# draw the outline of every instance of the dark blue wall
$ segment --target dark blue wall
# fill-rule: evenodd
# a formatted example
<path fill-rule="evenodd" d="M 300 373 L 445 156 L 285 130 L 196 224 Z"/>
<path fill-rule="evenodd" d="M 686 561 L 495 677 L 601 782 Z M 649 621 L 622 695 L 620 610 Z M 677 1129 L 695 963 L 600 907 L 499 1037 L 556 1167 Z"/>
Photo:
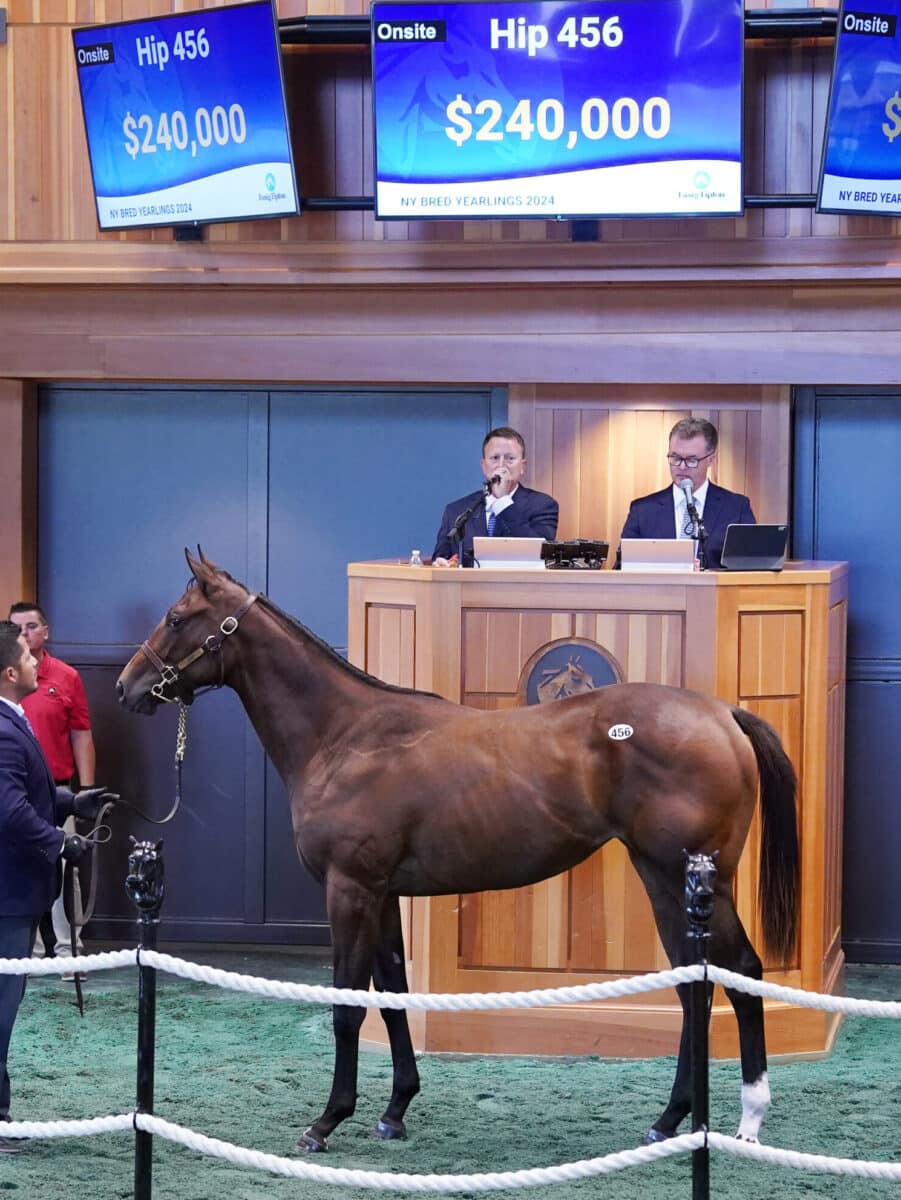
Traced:
<path fill-rule="evenodd" d="M 39 438 L 39 601 L 49 612 L 52 651 L 80 669 L 88 691 L 98 752 L 98 778 L 147 810 L 162 814 L 172 802 L 175 711 L 165 710 L 149 720 L 119 710 L 113 688 L 121 668 L 188 581 L 182 548 L 200 543 L 208 556 L 341 649 L 346 645 L 346 563 L 354 559 L 406 557 L 414 545 L 430 554 L 443 504 L 478 485 L 481 438 L 506 416 L 503 398 L 489 391 L 280 391 L 93 388 L 58 386 L 41 395 Z M 182 812 L 164 832 L 168 882 L 162 936 L 180 940 L 321 942 L 328 939 L 321 891 L 296 860 L 285 794 L 233 692 L 205 694 L 191 709 Z M 134 914 L 123 890 L 128 833 L 147 838 L 157 832 L 143 821 L 116 814 L 114 840 L 103 852 L 94 936 L 118 939 L 130 934 Z"/>
<path fill-rule="evenodd" d="M 843 911 L 843 941 L 847 959 L 858 962 L 901 962 L 901 806 L 895 757 L 901 725 L 901 559 L 895 528 L 901 508 L 901 393 L 802 388 L 795 397 L 794 556 L 850 562 Z"/>

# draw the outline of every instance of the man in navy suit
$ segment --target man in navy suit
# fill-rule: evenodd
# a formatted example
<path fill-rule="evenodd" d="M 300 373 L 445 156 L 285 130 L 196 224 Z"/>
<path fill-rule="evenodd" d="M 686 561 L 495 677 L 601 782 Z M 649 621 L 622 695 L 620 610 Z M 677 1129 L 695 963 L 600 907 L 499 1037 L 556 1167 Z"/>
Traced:
<path fill-rule="evenodd" d="M 17 623 L 0 620 L 0 958 L 29 958 L 39 917 L 51 907 L 59 889 L 59 858 L 76 863 L 91 847 L 77 835 L 67 837 L 58 825 L 70 814 L 95 819 L 104 789 L 91 789 L 76 797 L 65 788 L 58 792 L 46 760 L 24 714 L 21 701 L 37 689 L 37 664 Z M 0 1123 L 9 1121 L 10 1083 L 7 1067 L 8 1049 L 17 1012 L 25 991 L 25 975 L 0 975 Z M 0 1137 L 0 1153 L 13 1153 L 23 1148 L 22 1141 Z"/>
<path fill-rule="evenodd" d="M 667 456 L 672 482 L 670 487 L 632 501 L 621 538 L 693 538 L 698 535 L 688 511 L 686 496 L 680 485 L 686 480 L 690 482 L 695 506 L 706 532 L 706 567 L 719 569 L 726 529 L 729 524 L 755 524 L 756 520 L 747 497 L 717 486 L 706 479 L 718 446 L 718 431 L 708 420 L 687 418 L 676 423 L 671 431 Z"/>
<path fill-rule="evenodd" d="M 446 566 L 450 558 L 458 552 L 458 539 L 453 536 L 456 523 L 462 535 L 464 565 L 473 565 L 473 536 L 538 537 L 552 540 L 556 534 L 559 511 L 557 501 L 548 495 L 525 487 L 520 482 L 525 472 L 526 458 L 524 438 L 511 427 L 500 427 L 490 431 L 483 440 L 481 466 L 486 482 L 480 490 L 453 501 L 445 508 L 432 557 L 433 565 Z"/>

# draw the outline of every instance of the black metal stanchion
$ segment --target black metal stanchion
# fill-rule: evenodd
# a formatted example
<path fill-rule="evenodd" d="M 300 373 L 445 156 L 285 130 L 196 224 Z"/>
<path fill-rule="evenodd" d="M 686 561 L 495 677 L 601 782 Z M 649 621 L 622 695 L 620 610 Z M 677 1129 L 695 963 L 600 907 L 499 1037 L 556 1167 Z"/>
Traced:
<path fill-rule="evenodd" d="M 164 872 L 161 854 L 162 842 L 139 842 L 132 838 L 133 847 L 129 857 L 129 873 L 126 880 L 126 891 L 139 911 L 140 950 L 152 950 L 156 948 L 160 909 L 164 892 Z M 139 951 L 138 1038 L 137 1057 L 136 1112 L 153 1114 L 154 1095 L 156 992 L 156 968 L 141 962 Z M 134 1200 L 152 1200 L 152 1134 L 135 1127 Z"/>
<path fill-rule="evenodd" d="M 692 1200 L 710 1200 L 709 1154 L 706 1139 L 709 1123 L 709 991 L 706 971 L 710 936 L 709 925 L 713 910 L 716 855 L 688 854 L 686 858 L 685 891 L 689 938 L 694 944 L 694 960 L 705 967 L 705 976 L 689 985 L 690 1052 L 692 1088 L 692 1131 L 704 1131 L 706 1144 L 692 1153 Z"/>

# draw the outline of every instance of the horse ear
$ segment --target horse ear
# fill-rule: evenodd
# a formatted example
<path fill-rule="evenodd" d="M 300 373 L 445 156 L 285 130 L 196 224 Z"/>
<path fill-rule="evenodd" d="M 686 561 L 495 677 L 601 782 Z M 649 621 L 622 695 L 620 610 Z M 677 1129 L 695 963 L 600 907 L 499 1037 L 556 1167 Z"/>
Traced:
<path fill-rule="evenodd" d="M 204 556 L 198 544 L 199 558 L 194 558 L 185 547 L 185 557 L 191 571 L 198 584 L 205 591 L 212 587 L 217 581 L 217 577 L 221 575 L 218 567 Z"/>
<path fill-rule="evenodd" d="M 186 546 L 184 552 L 187 563 L 192 573 L 199 583 L 201 580 L 201 576 L 204 574 L 203 565 L 201 561 L 193 557 Z"/>

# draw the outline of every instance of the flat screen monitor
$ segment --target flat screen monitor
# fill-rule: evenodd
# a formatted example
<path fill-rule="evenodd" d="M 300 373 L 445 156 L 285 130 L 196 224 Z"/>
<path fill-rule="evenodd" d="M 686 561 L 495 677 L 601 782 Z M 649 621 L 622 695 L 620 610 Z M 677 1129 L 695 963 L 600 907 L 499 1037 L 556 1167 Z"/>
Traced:
<path fill-rule="evenodd" d="M 694 571 L 696 567 L 696 542 L 691 539 L 661 538 L 623 538 L 620 543 L 622 571 Z"/>
<path fill-rule="evenodd" d="M 898 18 L 901 0 L 868 0 L 862 9 L 855 4 L 842 4 L 839 13 L 817 201 L 819 212 L 854 213 L 893 216 L 901 215 L 901 117 L 901 25 Z"/>
<path fill-rule="evenodd" d="M 376 216 L 382 219 L 503 217 L 536 218 L 740 215 L 743 205 L 742 156 L 743 0 L 459 0 L 455 3 L 377 0 L 371 6 Z"/>
<path fill-rule="evenodd" d="M 473 541 L 473 552 L 476 565 L 483 568 L 530 569 L 544 570 L 545 566 L 542 556 L 542 549 L 545 544 L 544 539 L 533 537 L 508 537 L 474 536 Z"/>
<path fill-rule="evenodd" d="M 788 526 L 784 524 L 729 524 L 726 530 L 721 558 L 722 566 L 728 570 L 782 570 L 784 565 L 788 538 Z"/>
<path fill-rule="evenodd" d="M 277 23 L 272 0 L 251 0 L 244 4 L 73 30 L 74 48 L 98 218 L 101 230 L 213 222 L 297 214 L 299 205 L 284 94 Z"/>

